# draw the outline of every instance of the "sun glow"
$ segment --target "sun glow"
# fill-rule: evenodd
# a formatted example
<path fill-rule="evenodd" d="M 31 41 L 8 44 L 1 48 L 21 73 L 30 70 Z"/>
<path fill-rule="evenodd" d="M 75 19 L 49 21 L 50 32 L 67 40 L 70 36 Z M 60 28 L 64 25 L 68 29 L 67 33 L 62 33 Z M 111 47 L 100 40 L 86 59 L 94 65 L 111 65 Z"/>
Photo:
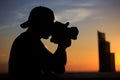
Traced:
<path fill-rule="evenodd" d="M 120 51 L 119 51 L 115 53 L 115 61 L 116 63 L 115 62 L 116 66 L 116 71 L 120 71 Z"/>

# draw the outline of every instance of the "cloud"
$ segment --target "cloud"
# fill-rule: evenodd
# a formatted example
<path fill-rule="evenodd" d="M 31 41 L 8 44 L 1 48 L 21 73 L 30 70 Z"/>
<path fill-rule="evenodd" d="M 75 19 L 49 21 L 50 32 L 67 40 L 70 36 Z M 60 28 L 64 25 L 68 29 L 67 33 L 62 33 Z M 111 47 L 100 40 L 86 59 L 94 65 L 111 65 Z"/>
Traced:
<path fill-rule="evenodd" d="M 1 31 L 9 27 L 8 25 L 4 25 L 0 26 L 0 31 Z"/>
<path fill-rule="evenodd" d="M 64 10 L 55 14 L 56 20 L 64 22 L 68 21 L 72 23 L 80 22 L 84 20 L 88 17 L 92 15 L 93 11 L 93 10 L 86 9 L 82 8 L 77 8 L 79 9 L 72 9 Z"/>
<path fill-rule="evenodd" d="M 19 25 L 21 24 L 17 22 L 14 23 L 2 25 L 0 25 L 0 37 L 6 36 L 10 36 L 14 34 L 19 33 L 21 30 Z"/>
<path fill-rule="evenodd" d="M 18 13 L 17 16 L 18 19 L 22 19 L 27 16 L 23 13 Z"/>
<path fill-rule="evenodd" d="M 81 7 L 79 6 L 84 7 L 88 7 L 96 5 L 99 1 L 97 0 L 63 0 L 57 1 L 56 0 L 48 2 L 52 5 L 59 6 L 63 7 L 61 6 L 68 6 L 71 7 L 69 6 L 73 7 L 77 6 Z"/>

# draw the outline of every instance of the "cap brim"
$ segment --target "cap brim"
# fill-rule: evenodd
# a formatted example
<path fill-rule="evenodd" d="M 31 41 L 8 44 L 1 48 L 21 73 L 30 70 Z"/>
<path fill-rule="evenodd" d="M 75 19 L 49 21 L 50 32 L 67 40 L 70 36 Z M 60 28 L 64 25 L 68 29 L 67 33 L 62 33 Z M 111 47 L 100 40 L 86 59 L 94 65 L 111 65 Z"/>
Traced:
<path fill-rule="evenodd" d="M 23 23 L 20 25 L 22 28 L 27 28 L 29 26 L 29 22 L 27 21 Z"/>

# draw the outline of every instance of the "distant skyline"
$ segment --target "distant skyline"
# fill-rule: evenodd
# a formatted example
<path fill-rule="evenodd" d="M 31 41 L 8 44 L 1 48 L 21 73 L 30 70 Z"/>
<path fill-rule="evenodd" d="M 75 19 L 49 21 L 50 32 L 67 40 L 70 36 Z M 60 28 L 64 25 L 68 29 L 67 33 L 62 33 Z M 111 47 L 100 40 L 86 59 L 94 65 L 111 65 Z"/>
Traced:
<path fill-rule="evenodd" d="M 67 60 L 66 71 L 88 72 L 93 71 L 99 71 L 98 47 L 97 32 L 98 30 L 105 33 L 106 34 L 106 38 L 111 44 L 111 52 L 115 52 L 115 62 L 116 70 L 120 72 L 120 0 L 9 0 L 1 0 L 0 3 L 0 52 L 0 73 L 5 72 L 7 71 L 7 67 L 9 56 L 11 46 L 15 38 L 20 34 L 26 30 L 20 28 L 20 24 L 27 20 L 31 9 L 37 6 L 44 6 L 48 7 L 54 11 L 55 17 L 55 21 L 60 21 L 64 23 L 69 22 L 71 22 L 70 23 L 69 27 L 73 26 L 77 26 L 80 32 L 77 40 L 73 40 L 72 43 L 71 48 L 70 46 L 67 50 Z M 52 52 L 54 52 L 57 46 L 49 41 L 50 40 L 42 40 L 48 49 Z"/>
<path fill-rule="evenodd" d="M 110 48 L 111 46 L 109 41 L 106 41 L 105 33 L 101 32 L 98 31 L 97 35 L 98 33 L 98 43 L 99 57 L 99 72 L 115 72 L 116 71 L 115 68 L 115 55 L 114 57 L 115 53 L 111 53 L 110 50 Z"/>

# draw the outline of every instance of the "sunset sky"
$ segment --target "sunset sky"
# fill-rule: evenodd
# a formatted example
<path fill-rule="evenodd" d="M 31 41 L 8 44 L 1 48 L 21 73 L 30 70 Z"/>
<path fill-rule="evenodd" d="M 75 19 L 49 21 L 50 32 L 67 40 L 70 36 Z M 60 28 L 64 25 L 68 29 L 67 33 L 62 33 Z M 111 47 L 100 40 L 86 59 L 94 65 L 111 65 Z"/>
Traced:
<path fill-rule="evenodd" d="M 69 27 L 73 26 L 77 26 L 80 32 L 77 40 L 72 40 L 72 44 L 71 47 L 67 48 L 67 60 L 66 71 L 85 72 L 95 71 L 99 71 L 99 64 L 98 49 L 98 45 L 97 32 L 98 30 L 105 33 L 106 35 L 106 40 L 110 42 L 111 44 L 110 43 L 111 52 L 115 52 L 115 61 L 116 71 L 120 71 L 120 0 L 0 0 L 0 73 L 7 72 L 7 68 L 10 50 L 12 44 L 15 38 L 20 34 L 26 30 L 27 29 L 24 29 L 20 28 L 20 24 L 27 20 L 31 9 L 37 6 L 45 6 L 50 8 L 54 11 L 55 17 L 55 21 L 60 21 L 64 23 L 69 22 L 71 22 L 70 23 Z M 57 45 L 52 43 L 51 44 L 49 40 L 42 40 L 48 49 L 52 52 L 56 51 Z"/>

